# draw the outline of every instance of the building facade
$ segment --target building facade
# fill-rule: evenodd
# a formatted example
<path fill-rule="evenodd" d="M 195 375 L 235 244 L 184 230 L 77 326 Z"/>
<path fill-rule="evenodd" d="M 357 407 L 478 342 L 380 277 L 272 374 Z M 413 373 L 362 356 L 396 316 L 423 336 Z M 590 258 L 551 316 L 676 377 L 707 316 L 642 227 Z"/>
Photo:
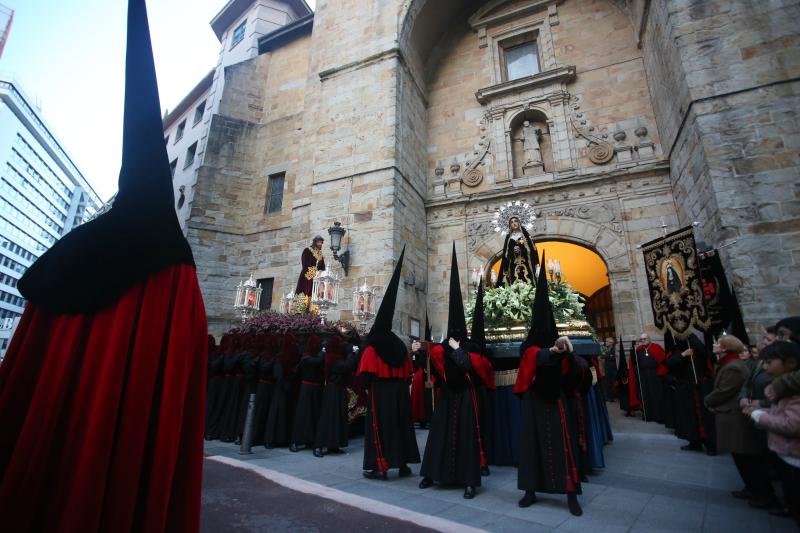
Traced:
<path fill-rule="evenodd" d="M 252 59 L 258 55 L 258 39 L 264 35 L 277 30 L 299 19 L 311 16 L 312 12 L 304 0 L 230 0 L 209 24 L 220 42 L 220 50 L 216 66 L 205 76 L 175 108 L 165 114 L 163 119 L 166 145 L 172 171 L 178 217 L 184 229 L 189 216 L 193 199 L 197 168 L 202 164 L 211 116 L 218 111 L 225 84 L 225 71 L 229 66 Z"/>
<path fill-rule="evenodd" d="M 640 245 L 672 230 L 695 224 L 696 239 L 719 250 L 751 334 L 785 316 L 800 314 L 800 207 L 798 137 L 800 46 L 796 24 L 800 2 L 597 0 L 318 0 L 315 14 L 257 38 L 257 55 L 222 69 L 223 84 L 215 92 L 185 228 L 195 254 L 212 332 L 218 334 L 235 323 L 232 305 L 235 284 L 250 275 L 273 282 L 273 303 L 296 285 L 301 249 L 336 220 L 343 223 L 353 263 L 342 294 L 361 284 L 385 285 L 403 245 L 407 251 L 394 328 L 404 334 L 428 312 L 435 330 L 445 322 L 451 243 L 456 243 L 465 295 L 471 270 L 490 271 L 502 246 L 502 236 L 492 229 L 493 214 L 509 201 L 530 203 L 538 217 L 531 234 L 535 241 L 560 241 L 586 248 L 601 258 L 609 281 L 601 293 L 611 325 L 605 329 L 623 337 L 654 329 Z M 352 319 L 346 303 L 331 318 Z"/>
<path fill-rule="evenodd" d="M 35 107 L 13 80 L 0 79 L 0 155 L 2 162 L 0 173 L 0 356 L 4 353 L 24 308 L 25 301 L 17 290 L 18 281 L 26 269 L 58 239 L 92 216 L 101 205 L 99 197 L 74 163 Z"/>

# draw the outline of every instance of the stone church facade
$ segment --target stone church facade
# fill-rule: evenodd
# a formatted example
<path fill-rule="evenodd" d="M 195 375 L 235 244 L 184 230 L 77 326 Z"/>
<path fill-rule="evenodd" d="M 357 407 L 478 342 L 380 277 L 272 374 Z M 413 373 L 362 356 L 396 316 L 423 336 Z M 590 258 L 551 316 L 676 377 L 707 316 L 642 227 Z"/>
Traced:
<path fill-rule="evenodd" d="M 236 323 L 232 303 L 235 284 L 253 272 L 256 278 L 273 278 L 272 308 L 297 282 L 301 249 L 338 220 L 349 230 L 344 241 L 353 259 L 334 318 L 351 319 L 350 295 L 356 284 L 385 285 L 404 244 L 406 255 L 394 330 L 407 335 L 411 318 L 424 321 L 427 308 L 436 333 L 445 322 L 451 245 L 455 241 L 465 296 L 469 270 L 486 267 L 502 247 L 502 236 L 490 228 L 495 209 L 511 200 L 532 204 L 538 217 L 531 234 L 534 240 L 561 240 L 584 246 L 598 253 L 607 266 L 616 332 L 623 337 L 654 330 L 640 244 L 696 221 L 696 239 L 719 249 L 751 334 L 785 316 L 800 313 L 800 37 L 797 30 L 800 2 L 589 0 L 318 0 L 312 20 L 301 19 L 259 39 L 259 55 L 227 68 L 218 110 L 211 119 L 203 163 L 198 170 L 186 232 L 194 251 L 212 333 L 219 334 Z M 268 210 L 270 176 L 284 176 L 282 205 Z M 516 77 L 519 54 L 535 49 L 535 74 Z M 334 263 L 326 242 L 326 262 Z"/>

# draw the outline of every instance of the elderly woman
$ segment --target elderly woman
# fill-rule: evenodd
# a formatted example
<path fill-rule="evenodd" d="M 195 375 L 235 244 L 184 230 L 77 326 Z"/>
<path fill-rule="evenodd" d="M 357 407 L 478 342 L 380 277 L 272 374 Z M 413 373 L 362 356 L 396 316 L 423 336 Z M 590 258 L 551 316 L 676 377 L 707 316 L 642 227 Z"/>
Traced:
<path fill-rule="evenodd" d="M 767 472 L 757 466 L 757 459 L 762 452 L 757 433 L 739 407 L 739 395 L 750 374 L 750 368 L 745 361 L 750 357 L 749 352 L 740 340 L 730 335 L 723 335 L 714 347 L 714 352 L 718 358 L 718 365 L 713 391 L 706 396 L 705 405 L 715 416 L 718 452 L 730 451 L 736 466 L 745 484 L 744 490 L 733 492 L 734 497 L 747 498 L 760 507 L 769 507 L 774 503 L 775 497 Z"/>

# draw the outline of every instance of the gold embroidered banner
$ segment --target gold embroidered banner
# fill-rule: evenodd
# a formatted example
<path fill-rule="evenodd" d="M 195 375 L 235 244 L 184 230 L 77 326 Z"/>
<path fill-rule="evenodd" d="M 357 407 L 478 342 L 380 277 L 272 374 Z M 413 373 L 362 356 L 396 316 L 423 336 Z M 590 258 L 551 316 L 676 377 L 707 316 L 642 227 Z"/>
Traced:
<path fill-rule="evenodd" d="M 691 225 L 642 246 L 655 324 L 659 329 L 665 332 L 669 330 L 676 339 L 686 339 L 691 333 L 692 326 L 704 331 L 710 324 L 705 304 L 702 280 L 692 227 Z"/>

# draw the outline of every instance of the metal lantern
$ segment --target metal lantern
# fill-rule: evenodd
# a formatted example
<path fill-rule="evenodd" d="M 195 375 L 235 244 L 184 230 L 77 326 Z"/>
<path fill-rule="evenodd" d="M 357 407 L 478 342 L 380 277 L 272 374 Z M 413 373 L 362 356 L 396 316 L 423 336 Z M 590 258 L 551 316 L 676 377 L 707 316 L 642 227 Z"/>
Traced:
<path fill-rule="evenodd" d="M 367 323 L 374 318 L 376 313 L 375 308 L 375 291 L 367 285 L 365 280 L 364 284 L 353 292 L 353 315 L 359 322 L 359 328 L 362 333 L 366 331 Z"/>
<path fill-rule="evenodd" d="M 334 259 L 342 265 L 345 277 L 347 276 L 349 270 L 350 256 L 350 251 L 346 250 L 342 254 L 338 254 L 341 249 L 342 240 L 347 230 L 341 226 L 341 222 L 337 221 L 334 221 L 334 225 L 328 228 L 328 232 L 330 237 L 330 249 L 332 250 Z"/>
<path fill-rule="evenodd" d="M 241 317 L 243 322 L 255 315 L 259 308 L 262 289 L 260 285 L 255 282 L 252 272 L 249 279 L 238 283 L 236 290 L 236 296 L 234 304 L 234 309 Z"/>
<path fill-rule="evenodd" d="M 316 274 L 312 286 L 311 304 L 319 309 L 319 312 L 323 325 L 326 319 L 328 310 L 337 307 L 338 303 L 338 296 L 340 284 L 338 278 L 333 271 L 327 269 Z"/>
<path fill-rule="evenodd" d="M 292 309 L 292 305 L 294 300 L 295 295 L 294 291 L 289 291 L 286 295 L 282 296 L 280 304 L 280 309 L 283 314 L 290 314 Z"/>

